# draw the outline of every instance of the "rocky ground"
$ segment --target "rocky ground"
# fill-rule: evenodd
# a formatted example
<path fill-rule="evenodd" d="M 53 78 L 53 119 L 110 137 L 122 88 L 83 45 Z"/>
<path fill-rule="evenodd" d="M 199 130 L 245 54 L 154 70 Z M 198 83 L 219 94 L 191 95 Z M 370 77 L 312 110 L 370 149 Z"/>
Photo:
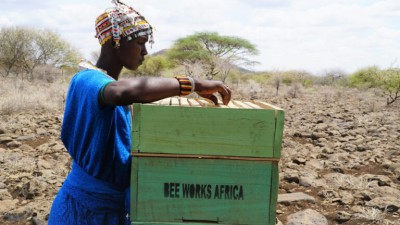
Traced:
<path fill-rule="evenodd" d="M 342 224 L 346 225 L 371 224 L 400 225 L 400 106 L 385 107 L 385 99 L 372 92 L 361 92 L 343 89 L 328 90 L 323 88 L 304 91 L 300 97 L 294 98 L 283 95 L 276 97 L 269 97 L 266 101 L 285 109 L 286 116 L 280 172 L 279 198 L 277 208 L 277 215 L 280 223 L 287 225 L 314 224 Z M 71 163 L 68 154 L 59 139 L 62 116 L 62 111 L 46 113 L 39 111 L 0 116 L 0 224 L 46 224 L 51 203 L 69 170 Z"/>

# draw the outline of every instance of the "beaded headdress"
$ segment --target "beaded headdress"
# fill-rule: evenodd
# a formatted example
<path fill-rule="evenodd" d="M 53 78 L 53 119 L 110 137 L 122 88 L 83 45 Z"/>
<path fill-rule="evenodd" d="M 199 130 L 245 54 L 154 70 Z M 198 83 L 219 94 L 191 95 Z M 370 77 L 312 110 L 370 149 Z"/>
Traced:
<path fill-rule="evenodd" d="M 131 7 L 123 3 L 118 0 L 111 0 L 116 6 L 108 9 L 96 19 L 96 25 L 95 23 L 96 31 L 96 39 L 97 37 L 101 45 L 102 45 L 111 38 L 114 43 L 117 49 L 120 45 L 120 40 L 122 37 L 135 38 L 142 36 L 149 36 L 149 43 L 154 44 L 153 33 L 153 29 L 152 27 L 141 14 Z"/>

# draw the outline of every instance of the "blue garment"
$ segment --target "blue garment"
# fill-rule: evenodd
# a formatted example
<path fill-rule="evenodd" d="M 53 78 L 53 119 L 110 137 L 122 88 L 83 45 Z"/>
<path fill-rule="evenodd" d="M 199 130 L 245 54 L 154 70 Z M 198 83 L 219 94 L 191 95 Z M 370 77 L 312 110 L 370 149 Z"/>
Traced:
<path fill-rule="evenodd" d="M 102 107 L 98 102 L 98 94 L 102 87 L 114 79 L 96 70 L 84 70 L 75 75 L 71 81 L 67 96 L 61 134 L 61 138 L 73 161 L 73 168 L 56 197 L 51 208 L 49 220 L 49 225 L 62 224 L 129 224 L 129 220 L 125 217 L 129 211 L 129 191 L 131 159 L 130 153 L 131 143 L 131 114 L 128 106 L 110 106 Z"/>

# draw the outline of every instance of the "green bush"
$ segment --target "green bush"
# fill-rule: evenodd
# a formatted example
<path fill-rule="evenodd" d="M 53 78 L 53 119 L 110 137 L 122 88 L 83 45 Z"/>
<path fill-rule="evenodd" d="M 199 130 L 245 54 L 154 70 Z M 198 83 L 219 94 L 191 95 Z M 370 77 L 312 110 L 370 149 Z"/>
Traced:
<path fill-rule="evenodd" d="M 349 77 L 349 86 L 353 87 L 362 88 L 380 88 L 384 93 L 387 98 L 387 106 L 393 103 L 400 98 L 400 68 L 392 68 L 381 70 L 378 67 L 374 66 L 372 67 L 368 67 L 357 71 Z"/>
<path fill-rule="evenodd" d="M 379 76 L 380 77 L 379 81 L 379 85 L 382 90 L 383 90 L 387 98 L 387 105 L 393 104 L 396 100 L 400 99 L 400 68 L 391 68 L 389 69 L 380 71 Z"/>
<path fill-rule="evenodd" d="M 374 66 L 370 67 L 363 68 L 350 75 L 349 80 L 349 85 L 350 87 L 363 88 L 376 88 L 380 86 L 380 77 L 379 75 L 380 71 L 378 67 Z"/>
<path fill-rule="evenodd" d="M 124 75 L 145 76 L 161 76 L 163 71 L 164 71 L 173 67 L 175 65 L 164 56 L 162 55 L 157 55 L 155 56 L 146 56 L 145 60 L 141 66 L 136 70 L 132 71 L 124 70 L 123 73 Z"/>

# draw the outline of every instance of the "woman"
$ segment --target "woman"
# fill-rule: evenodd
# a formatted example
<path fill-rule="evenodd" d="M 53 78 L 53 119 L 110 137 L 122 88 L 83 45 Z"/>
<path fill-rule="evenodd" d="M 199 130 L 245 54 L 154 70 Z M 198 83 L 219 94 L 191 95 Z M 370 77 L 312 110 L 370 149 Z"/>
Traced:
<path fill-rule="evenodd" d="M 116 6 L 108 10 L 97 18 L 96 23 L 97 37 L 101 45 L 101 53 L 96 66 L 86 63 L 80 65 L 83 69 L 72 78 L 68 92 L 61 135 L 62 140 L 73 160 L 72 170 L 56 197 L 51 208 L 48 224 L 129 224 L 129 191 L 131 158 L 130 154 L 131 140 L 131 113 L 129 105 L 133 103 L 146 103 L 177 95 L 186 95 L 194 92 L 217 103 L 217 98 L 212 94 L 217 92 L 221 94 L 224 105 L 229 103 L 231 96 L 231 90 L 221 82 L 196 79 L 184 76 L 173 78 L 154 78 L 150 77 L 118 80 L 122 67 L 133 70 L 138 68 L 142 64 L 147 51 L 145 46 L 147 42 L 153 43 L 153 37 L 152 28 L 145 18 L 132 8 L 118 1 L 113 1 Z"/>

